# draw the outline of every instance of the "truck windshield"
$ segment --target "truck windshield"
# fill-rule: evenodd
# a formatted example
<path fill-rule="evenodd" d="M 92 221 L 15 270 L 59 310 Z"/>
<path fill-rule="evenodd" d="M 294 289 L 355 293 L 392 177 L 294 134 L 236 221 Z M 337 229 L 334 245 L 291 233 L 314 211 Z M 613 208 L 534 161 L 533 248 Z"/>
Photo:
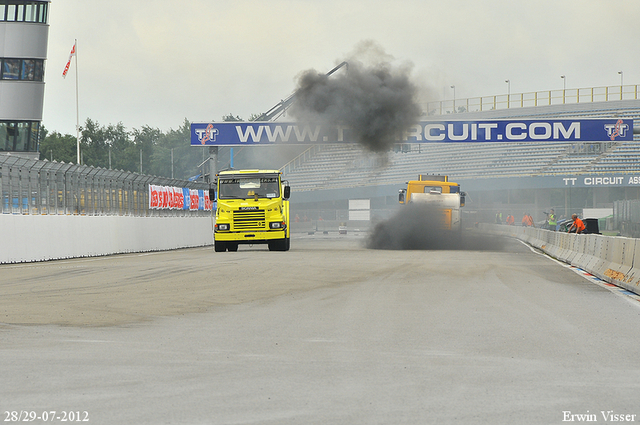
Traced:
<path fill-rule="evenodd" d="M 424 193 L 442 193 L 442 187 L 438 186 L 425 186 L 424 189 Z"/>
<path fill-rule="evenodd" d="M 277 177 L 253 177 L 249 178 L 235 177 L 219 177 L 219 199 L 241 199 L 254 198 L 256 195 L 260 198 L 276 198 L 280 196 L 280 185 Z"/>

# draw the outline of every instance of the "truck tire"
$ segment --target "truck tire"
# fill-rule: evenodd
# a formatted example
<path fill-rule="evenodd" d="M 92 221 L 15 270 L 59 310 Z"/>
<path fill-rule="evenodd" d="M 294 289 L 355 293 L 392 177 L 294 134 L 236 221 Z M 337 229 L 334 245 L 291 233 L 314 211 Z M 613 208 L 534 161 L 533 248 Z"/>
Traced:
<path fill-rule="evenodd" d="M 238 250 L 238 243 L 237 243 L 229 242 L 231 243 L 227 243 L 227 248 L 229 252 L 237 252 Z"/>
<path fill-rule="evenodd" d="M 268 245 L 270 251 L 287 251 L 289 250 L 290 242 L 289 238 L 283 238 L 285 239 L 274 240 L 269 242 Z"/>
<path fill-rule="evenodd" d="M 214 242 L 214 251 L 217 252 L 225 252 L 227 247 L 225 242 L 215 241 Z"/>

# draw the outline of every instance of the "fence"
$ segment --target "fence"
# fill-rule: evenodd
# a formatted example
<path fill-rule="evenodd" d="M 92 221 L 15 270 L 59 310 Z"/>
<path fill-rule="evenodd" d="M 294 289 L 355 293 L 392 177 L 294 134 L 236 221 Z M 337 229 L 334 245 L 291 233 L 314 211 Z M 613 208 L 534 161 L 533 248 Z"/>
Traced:
<path fill-rule="evenodd" d="M 120 170 L 113 170 L 53 161 L 54 162 L 36 160 L 10 155 L 0 155 L 0 185 L 2 197 L 0 204 L 0 213 L 9 214 L 38 215 L 91 215 L 96 216 L 109 215 L 149 216 L 209 215 L 210 212 L 175 209 L 169 210 L 149 209 L 149 185 L 185 187 L 191 189 L 207 190 L 210 186 L 206 183 L 187 181 L 133 173 Z"/>
<path fill-rule="evenodd" d="M 502 109 L 563 104 L 569 104 L 638 99 L 638 85 L 619 85 L 614 86 L 553 90 L 523 93 L 498 95 L 472 98 L 430 102 L 426 104 L 426 115 L 440 115 L 465 112 L 475 112 Z"/>

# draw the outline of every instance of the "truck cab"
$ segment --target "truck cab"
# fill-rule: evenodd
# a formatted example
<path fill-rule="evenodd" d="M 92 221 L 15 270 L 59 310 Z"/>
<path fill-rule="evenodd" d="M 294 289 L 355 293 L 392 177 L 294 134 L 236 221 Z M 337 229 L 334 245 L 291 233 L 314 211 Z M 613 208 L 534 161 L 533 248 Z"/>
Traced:
<path fill-rule="evenodd" d="M 278 170 L 228 170 L 217 173 L 216 192 L 217 208 L 214 229 L 214 246 L 216 252 L 237 251 L 240 244 L 268 244 L 269 250 L 276 251 L 287 251 L 290 247 L 289 205 L 290 189 L 288 183 L 282 180 L 282 173 Z"/>
<path fill-rule="evenodd" d="M 414 204 L 419 205 L 423 205 L 436 213 L 438 218 L 437 221 L 442 230 L 461 231 L 461 209 L 465 204 L 465 199 L 466 193 L 461 192 L 459 183 L 449 182 L 447 176 L 435 175 L 419 175 L 419 179 L 407 182 L 407 188 L 399 190 L 399 203 L 407 205 Z"/>

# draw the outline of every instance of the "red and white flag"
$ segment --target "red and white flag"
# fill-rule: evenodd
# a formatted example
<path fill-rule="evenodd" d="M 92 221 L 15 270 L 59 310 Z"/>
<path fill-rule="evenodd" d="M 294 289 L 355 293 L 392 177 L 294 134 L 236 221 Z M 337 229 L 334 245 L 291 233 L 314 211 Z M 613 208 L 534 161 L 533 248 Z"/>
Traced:
<path fill-rule="evenodd" d="M 76 44 L 74 44 L 71 51 L 68 62 L 67 63 L 64 69 L 62 76 L 65 78 L 71 64 L 71 61 L 73 57 L 76 53 Z"/>

